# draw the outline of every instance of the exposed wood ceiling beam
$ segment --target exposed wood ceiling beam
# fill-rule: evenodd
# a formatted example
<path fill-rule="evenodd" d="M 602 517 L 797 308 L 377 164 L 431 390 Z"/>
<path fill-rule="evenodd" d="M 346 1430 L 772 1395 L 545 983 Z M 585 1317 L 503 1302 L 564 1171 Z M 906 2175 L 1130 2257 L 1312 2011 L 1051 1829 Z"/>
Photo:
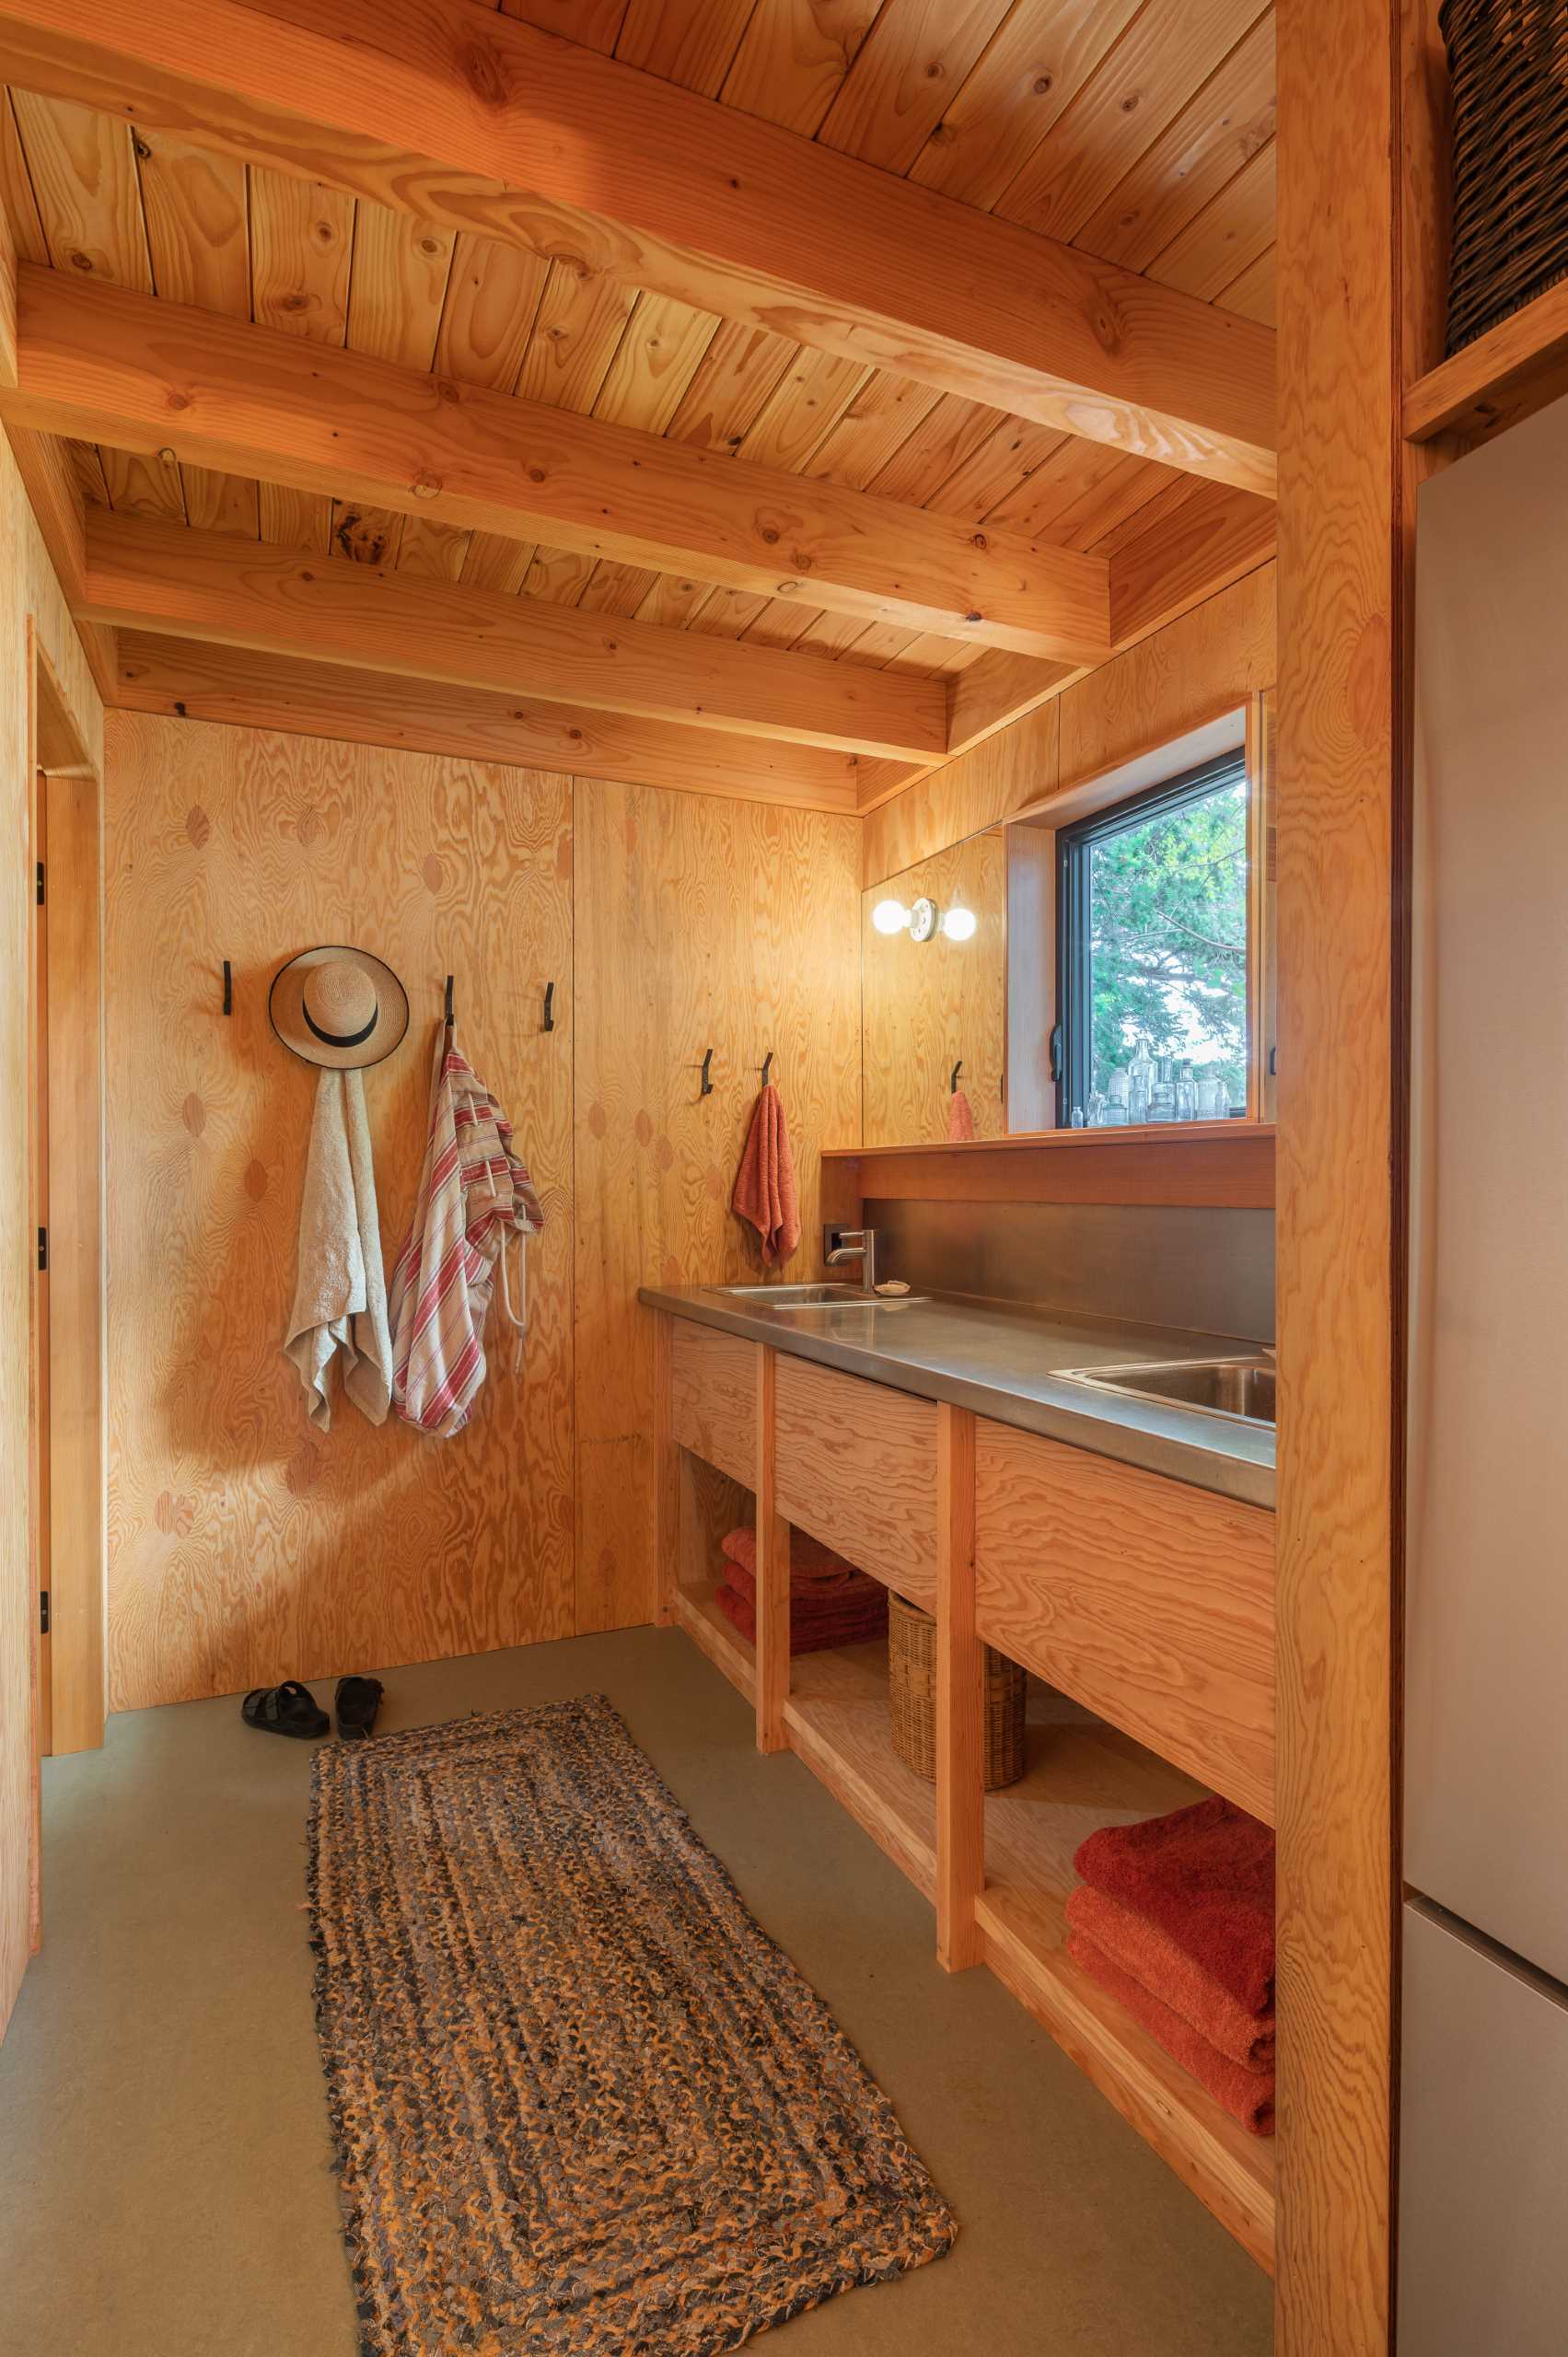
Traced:
<path fill-rule="evenodd" d="M 489 532 L 702 579 L 884 623 L 1048 656 L 1094 662 L 1109 652 L 1109 590 L 1107 561 L 807 478 L 387 363 L 27 263 L 19 271 L 18 385 L 0 394 L 0 412 L 37 428 L 304 490 L 344 496 Z"/>
<path fill-rule="evenodd" d="M 108 702 L 114 687 L 115 643 L 113 631 L 83 617 L 80 610 L 86 575 L 85 529 L 82 496 L 72 476 L 68 457 L 62 444 L 52 437 L 16 424 L 4 429 L 35 520 L 61 590 L 72 613 L 86 659 L 100 695 Z"/>
<path fill-rule="evenodd" d="M 878 757 L 932 758 L 946 749 L 946 684 L 705 635 L 618 620 L 350 562 L 95 510 L 88 515 L 86 578 L 78 610 L 90 620 L 612 711 L 693 726 L 822 746 Z"/>
<path fill-rule="evenodd" d="M 1112 638 L 1117 651 L 1132 645 L 1273 556 L 1276 543 L 1275 505 L 1219 486 L 1206 486 L 1119 551 L 1111 559 Z"/>
<path fill-rule="evenodd" d="M 115 704 L 122 708 L 540 769 L 847 813 L 856 810 L 859 780 L 896 765 L 865 761 L 823 749 L 729 736 L 388 674 L 123 630 L 120 634 Z"/>
<path fill-rule="evenodd" d="M 1165 463 L 1270 495 L 1274 489 L 1274 343 L 1272 331 L 467 0 L 275 0 L 268 16 L 219 0 L 0 0 L 0 75 L 29 89 L 75 101 L 436 222 L 526 246 L 674 298 Z"/>
<path fill-rule="evenodd" d="M 949 702 L 949 759 L 967 750 L 1001 728 L 1021 718 L 1083 674 L 1083 668 L 1065 664 L 1031 662 L 1007 654 L 980 657 L 954 677 Z"/>

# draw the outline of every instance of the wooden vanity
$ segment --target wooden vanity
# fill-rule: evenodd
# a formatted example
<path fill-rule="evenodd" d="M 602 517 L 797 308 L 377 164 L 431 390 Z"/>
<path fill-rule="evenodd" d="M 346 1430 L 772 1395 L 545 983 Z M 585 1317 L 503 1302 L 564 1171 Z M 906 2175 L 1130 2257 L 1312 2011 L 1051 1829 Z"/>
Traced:
<path fill-rule="evenodd" d="M 795 1750 L 935 1906 L 936 1953 L 949 1969 L 988 1966 L 1260 2263 L 1274 2264 L 1274 2149 L 1242 2131 L 1066 1956 L 1064 1913 L 1076 1848 L 1094 1825 L 1145 1817 L 1216 1791 L 1272 1824 L 1274 1812 L 1274 1523 L 1269 1510 L 930 1399 L 658 1308 L 656 1404 L 660 1620 L 681 1625 L 755 1708 L 760 1747 Z M 789 1656 L 788 1540 L 794 1525 L 938 1618 L 938 1769 L 935 1787 L 908 1770 L 892 1747 L 885 1645 Z M 989 1643 L 1033 1673 L 1026 1776 L 986 1797 L 981 1761 L 983 1647 Z M 757 1644 L 747 1646 L 714 1602 L 722 1536 L 738 1523 L 755 1524 L 758 1545 Z"/>

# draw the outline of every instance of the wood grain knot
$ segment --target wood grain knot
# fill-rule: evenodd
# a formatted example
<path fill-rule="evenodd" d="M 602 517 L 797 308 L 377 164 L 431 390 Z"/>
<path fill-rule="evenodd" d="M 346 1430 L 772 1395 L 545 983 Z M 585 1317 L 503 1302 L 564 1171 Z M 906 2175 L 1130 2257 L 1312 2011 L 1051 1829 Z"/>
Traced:
<path fill-rule="evenodd" d="M 305 1495 L 317 1485 L 320 1471 L 320 1451 L 308 1445 L 301 1447 L 285 1467 L 285 1482 L 290 1492 L 296 1495 Z"/>
<path fill-rule="evenodd" d="M 603 1105 L 596 1102 L 589 1109 L 587 1119 L 588 1128 L 592 1135 L 601 1139 L 606 1135 L 608 1128 L 608 1118 Z"/>
<path fill-rule="evenodd" d="M 188 1094 L 183 1101 L 180 1117 L 184 1125 L 192 1136 L 200 1136 L 204 1130 L 206 1118 L 204 1105 L 197 1094 Z"/>
<path fill-rule="evenodd" d="M 246 1167 L 243 1183 L 248 1196 L 254 1202 L 259 1202 L 266 1195 L 270 1183 L 270 1175 L 265 1166 L 258 1159 L 252 1158 Z"/>
<path fill-rule="evenodd" d="M 633 1132 L 638 1144 L 645 1149 L 651 1143 L 654 1133 L 654 1126 L 650 1116 L 645 1109 L 640 1109 L 634 1120 Z"/>
<path fill-rule="evenodd" d="M 655 1151 L 655 1161 L 659 1170 L 668 1172 L 673 1166 L 675 1159 L 675 1148 L 668 1135 L 660 1134 Z"/>
<path fill-rule="evenodd" d="M 725 1175 L 717 1166 L 710 1164 L 704 1173 L 703 1183 L 705 1192 L 713 1201 L 722 1201 L 726 1191 Z"/>
<path fill-rule="evenodd" d="M 441 891 L 445 879 L 444 864 L 438 855 L 430 853 L 422 864 L 421 874 L 428 890 L 434 895 Z"/>
<path fill-rule="evenodd" d="M 184 822 L 184 831 L 187 841 L 197 850 L 203 849 L 211 836 L 211 823 L 208 814 L 200 805 L 195 805 L 187 813 Z"/>
<path fill-rule="evenodd" d="M 155 1506 L 155 1520 L 158 1528 L 168 1535 L 187 1536 L 194 1524 L 194 1501 L 188 1496 L 165 1491 L 158 1495 Z"/>

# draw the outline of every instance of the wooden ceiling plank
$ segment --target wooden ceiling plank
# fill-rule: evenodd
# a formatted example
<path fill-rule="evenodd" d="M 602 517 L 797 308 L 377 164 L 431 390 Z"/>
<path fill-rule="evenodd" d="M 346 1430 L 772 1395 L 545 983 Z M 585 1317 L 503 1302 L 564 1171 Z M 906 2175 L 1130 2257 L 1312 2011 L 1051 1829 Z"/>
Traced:
<path fill-rule="evenodd" d="M 369 671 L 135 632 L 121 633 L 117 668 L 108 698 L 121 708 L 400 748 L 845 812 L 855 810 L 858 780 L 889 767 L 819 749 L 738 737 Z"/>
<path fill-rule="evenodd" d="M 925 506 L 991 437 L 1011 422 L 988 405 L 945 394 L 869 485 L 880 496 Z"/>
<path fill-rule="evenodd" d="M 844 412 L 807 460 L 803 472 L 853 490 L 867 490 L 942 399 L 930 389 L 889 371 L 878 371 L 859 390 Z"/>
<path fill-rule="evenodd" d="M 17 276 L 18 260 L 16 239 L 8 212 L 0 203 L 0 389 L 15 389 L 18 380 L 17 328 Z"/>
<path fill-rule="evenodd" d="M 260 539 L 260 486 L 255 481 L 188 464 L 180 469 L 185 515 L 192 528 L 245 537 L 254 540 Z"/>
<path fill-rule="evenodd" d="M 1273 248 L 1275 231 L 1275 145 L 1271 141 L 1147 267 L 1149 277 L 1210 301 L 1242 272 Z"/>
<path fill-rule="evenodd" d="M 1275 28 L 1272 7 L 1243 38 L 1162 135 L 1155 141 L 1073 241 L 1086 250 L 1142 272 L 1275 135 Z"/>
<path fill-rule="evenodd" d="M 882 10 L 835 98 L 818 136 L 823 144 L 894 173 L 905 173 L 914 164 L 941 117 L 945 97 L 959 88 L 1011 8 L 1012 0 L 903 0 Z"/>
<path fill-rule="evenodd" d="M 349 288 L 346 341 L 348 348 L 411 369 L 428 370 L 433 365 L 457 240 L 453 234 L 364 199 L 357 207 Z"/>
<path fill-rule="evenodd" d="M 1014 180 L 1142 6 L 1144 0 L 1059 0 L 1049 7 L 1020 0 L 961 87 L 947 101 L 941 119 L 911 169 L 912 180 L 987 211 Z"/>
<path fill-rule="evenodd" d="M 599 562 L 590 552 L 538 545 L 519 593 L 524 599 L 536 600 L 564 609 L 578 608 Z"/>
<path fill-rule="evenodd" d="M 799 347 L 786 339 L 738 322 L 724 320 L 685 390 L 667 430 L 670 437 L 713 450 L 737 450 L 799 352 Z"/>
<path fill-rule="evenodd" d="M 463 577 L 472 533 L 429 518 L 412 517 L 405 518 L 398 548 L 397 563 L 399 571 L 431 578 L 456 582 Z"/>
<path fill-rule="evenodd" d="M 153 284 L 159 297 L 248 320 L 250 315 L 250 269 L 246 174 L 238 162 L 162 132 L 135 133 L 134 141 Z"/>
<path fill-rule="evenodd" d="M 946 697 L 932 683 L 843 670 L 831 665 L 629 621 L 609 626 L 596 616 L 358 565 L 95 513 L 87 520 L 87 571 L 80 610 L 90 620 L 126 625 L 507 691 L 526 681 L 529 693 L 738 734 L 772 736 L 887 758 L 927 757 L 946 747 Z"/>
<path fill-rule="evenodd" d="M 262 482 L 259 483 L 259 528 L 262 543 L 307 550 L 324 556 L 330 551 L 332 521 L 331 497 Z"/>
<path fill-rule="evenodd" d="M 657 295 L 645 294 L 638 300 L 594 403 L 592 414 L 599 420 L 656 435 L 665 434 L 721 324 L 716 317 Z"/>
<path fill-rule="evenodd" d="M 519 397 L 581 414 L 590 412 L 620 343 L 635 301 L 636 290 L 605 273 L 593 271 L 574 260 L 552 259 L 516 386 Z"/>
<path fill-rule="evenodd" d="M 614 52 L 621 62 L 703 96 L 715 97 L 724 83 L 738 50 L 758 0 L 629 0 Z"/>
<path fill-rule="evenodd" d="M 750 462 L 785 474 L 801 470 L 868 380 L 870 373 L 863 364 L 803 348 L 739 444 L 738 454 Z"/>
<path fill-rule="evenodd" d="M 7 89 L 0 89 L 0 209 L 7 218 L 17 259 L 46 266 L 52 259 L 28 171 L 16 120 L 12 93 Z"/>
<path fill-rule="evenodd" d="M 64 445 L 73 475 L 84 500 L 91 504 L 108 507 L 110 504 L 101 455 L 95 444 L 71 440 Z"/>
<path fill-rule="evenodd" d="M 818 131 L 881 7 L 883 0 L 759 0 L 721 91 L 725 103 L 809 137 Z"/>
<path fill-rule="evenodd" d="M 11 94 L 27 168 L 53 267 L 75 274 L 150 293 L 153 285 L 130 125 L 96 110 L 17 89 Z"/>
<path fill-rule="evenodd" d="M 333 499 L 328 552 L 334 557 L 352 564 L 378 568 L 396 565 L 406 519 L 401 512 L 351 500 Z"/>
<path fill-rule="evenodd" d="M 1148 0 L 1077 98 L 996 203 L 997 213 L 1039 233 L 1073 240 L 1262 13 L 1262 0 Z"/>
<path fill-rule="evenodd" d="M 775 598 L 770 600 L 749 626 L 746 634 L 748 643 L 786 648 L 794 645 L 804 631 L 816 618 L 808 608 L 793 602 Z"/>
<path fill-rule="evenodd" d="M 864 365 L 882 366 L 1045 424 L 1266 493 L 1273 488 L 1273 340 L 1269 331 L 740 112 L 491 12 L 424 0 L 274 0 L 261 41 L 255 13 L 233 0 L 164 0 L 153 10 L 119 0 L 0 0 L 0 71 L 33 90 L 102 107 L 299 175 L 329 175 L 336 189 L 530 247 L 723 316 L 749 321 Z M 1195 22 L 1249 0 L 1179 0 Z M 1194 38 L 1178 23 L 1173 50 L 1188 55 Z M 1150 0 L 1140 23 L 1176 0 Z"/>
<path fill-rule="evenodd" d="M 1261 324 L 1273 327 L 1276 316 L 1275 252 L 1272 243 L 1216 294 L 1214 299 L 1220 308 L 1231 309 Z"/>
<path fill-rule="evenodd" d="M 314 343 L 341 348 L 345 343 L 355 206 L 354 197 L 335 189 L 253 166 L 250 173 L 251 312 L 256 323 Z"/>
<path fill-rule="evenodd" d="M 628 0 L 501 0 L 502 13 L 603 54 L 612 54 L 626 14 Z"/>
<path fill-rule="evenodd" d="M 924 503 L 927 511 L 952 517 L 975 525 L 981 525 L 1001 501 L 1014 494 L 1034 471 L 1063 446 L 1068 438 L 1052 427 L 1011 418 L 1003 420 L 994 431 L 956 469 Z"/>
<path fill-rule="evenodd" d="M 951 519 L 814 480 L 781 477 L 749 464 L 595 420 L 584 421 L 348 354 L 302 353 L 295 339 L 110 289 L 81 289 L 57 272 L 20 269 L 21 385 L 0 399 L 19 422 L 146 454 L 168 447 L 192 463 L 482 530 L 506 529 L 573 554 L 665 571 L 686 567 L 711 583 L 759 596 L 784 595 L 833 612 L 1056 657 L 1096 660 L 1108 650 L 1108 582 L 1098 561 L 994 529 L 977 536 Z"/>
<path fill-rule="evenodd" d="M 500 392 L 510 392 L 517 384 L 550 273 L 550 263 L 525 250 L 464 233 L 456 239 L 434 351 L 433 366 L 438 375 Z"/>
<path fill-rule="evenodd" d="M 184 523 L 187 519 L 180 467 L 163 461 L 156 454 L 135 453 L 105 445 L 99 449 L 111 506 L 119 514 Z"/>
<path fill-rule="evenodd" d="M 467 585 L 506 594 L 519 594 L 535 552 L 532 544 L 477 530 L 472 534 L 461 577 Z"/>
<path fill-rule="evenodd" d="M 691 576 L 665 574 L 657 575 L 635 614 L 638 621 L 674 630 L 684 629 L 709 593 L 711 584 Z"/>
<path fill-rule="evenodd" d="M 583 610 L 626 619 L 634 618 L 658 576 L 645 569 L 620 563 L 599 563 L 580 601 Z"/>

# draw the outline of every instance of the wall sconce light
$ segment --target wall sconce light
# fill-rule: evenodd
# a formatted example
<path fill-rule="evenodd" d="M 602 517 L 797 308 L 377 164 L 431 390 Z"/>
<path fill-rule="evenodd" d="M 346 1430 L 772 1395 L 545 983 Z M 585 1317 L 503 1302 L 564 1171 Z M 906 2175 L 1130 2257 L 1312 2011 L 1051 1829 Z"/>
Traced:
<path fill-rule="evenodd" d="M 942 919 L 942 930 L 947 938 L 955 942 L 962 942 L 972 938 L 977 930 L 978 921 L 974 911 L 961 906 L 954 906 L 947 911 Z"/>
<path fill-rule="evenodd" d="M 979 923 L 974 911 L 958 905 L 942 913 L 934 900 L 923 896 L 907 908 L 892 897 L 877 903 L 872 911 L 872 924 L 880 934 L 890 936 L 907 929 L 915 943 L 928 943 L 939 931 L 955 943 L 973 938 Z"/>
<path fill-rule="evenodd" d="M 906 928 L 910 920 L 910 912 L 899 900 L 889 898 L 877 903 L 872 912 L 872 920 L 875 929 L 886 935 L 892 935 Z"/>

